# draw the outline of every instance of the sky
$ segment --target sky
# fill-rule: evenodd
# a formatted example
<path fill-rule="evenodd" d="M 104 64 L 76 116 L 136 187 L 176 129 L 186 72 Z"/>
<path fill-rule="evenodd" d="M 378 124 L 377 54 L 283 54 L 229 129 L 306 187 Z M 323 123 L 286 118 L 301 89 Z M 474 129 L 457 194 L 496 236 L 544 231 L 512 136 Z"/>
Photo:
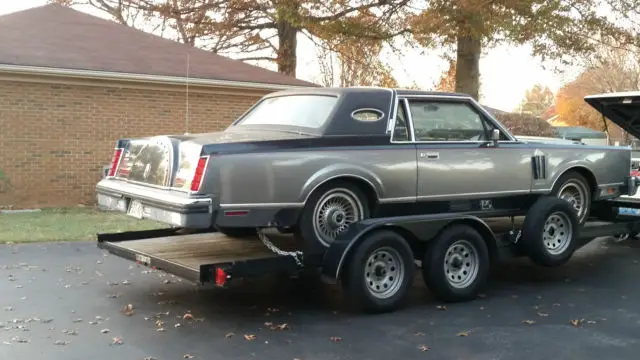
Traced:
<path fill-rule="evenodd" d="M 510 46 L 502 46 L 487 50 L 480 60 L 481 86 L 480 102 L 484 105 L 494 108 L 507 111 L 516 110 L 524 96 L 525 91 L 537 83 L 547 86 L 554 92 L 574 74 L 557 74 L 550 70 L 545 70 L 540 60 L 531 56 L 530 48 L 523 46 L 516 47 Z M 393 66 L 393 73 L 401 86 L 410 85 L 415 81 L 421 88 L 430 89 L 449 65 L 437 55 L 423 55 L 415 51 L 408 51 L 400 58 L 393 56 L 386 60 Z M 315 82 L 318 78 L 318 68 L 313 44 L 305 38 L 299 38 L 297 78 Z M 46 4 L 47 0 L 0 0 L 0 15 Z M 98 11 L 88 11 L 81 9 L 93 15 L 106 17 Z"/>

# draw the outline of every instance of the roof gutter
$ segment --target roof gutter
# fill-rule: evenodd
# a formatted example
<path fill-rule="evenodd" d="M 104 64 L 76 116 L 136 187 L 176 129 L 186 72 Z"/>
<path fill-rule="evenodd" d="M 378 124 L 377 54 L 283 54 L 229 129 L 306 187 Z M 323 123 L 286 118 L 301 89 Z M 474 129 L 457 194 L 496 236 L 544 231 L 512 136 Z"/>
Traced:
<path fill-rule="evenodd" d="M 234 88 L 244 88 L 260 90 L 284 90 L 288 89 L 313 87 L 313 85 L 306 86 L 298 85 L 290 85 L 220 80 L 197 78 L 143 74 L 88 70 L 70 69 L 30 66 L 4 64 L 0 64 L 0 72 L 25 75 L 44 75 L 71 78 L 125 81 L 143 83 L 151 83 L 173 85 L 184 85 L 188 83 L 189 85 Z"/>

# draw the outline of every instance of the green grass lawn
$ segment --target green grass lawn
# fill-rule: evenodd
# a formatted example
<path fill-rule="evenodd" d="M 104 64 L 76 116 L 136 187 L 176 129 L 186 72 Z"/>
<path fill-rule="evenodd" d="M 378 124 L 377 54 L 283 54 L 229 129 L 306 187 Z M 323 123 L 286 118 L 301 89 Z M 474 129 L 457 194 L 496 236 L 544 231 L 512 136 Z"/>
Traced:
<path fill-rule="evenodd" d="M 87 241 L 96 240 L 96 233 L 103 232 L 118 232 L 134 230 L 141 230 L 168 227 L 167 225 L 148 220 L 140 220 L 118 213 L 100 211 L 94 208 L 74 207 L 76 208 L 44 209 L 39 212 L 28 213 L 0 214 L 0 243 L 19 243 L 53 241 Z"/>

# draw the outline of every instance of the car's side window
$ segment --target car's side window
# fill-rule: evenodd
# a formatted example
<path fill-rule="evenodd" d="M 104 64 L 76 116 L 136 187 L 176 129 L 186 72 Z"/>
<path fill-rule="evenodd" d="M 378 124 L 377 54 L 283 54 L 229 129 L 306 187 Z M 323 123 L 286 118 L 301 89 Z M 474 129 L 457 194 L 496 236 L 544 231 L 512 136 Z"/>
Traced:
<path fill-rule="evenodd" d="M 416 141 L 485 141 L 489 139 L 489 131 L 492 127 L 477 111 L 467 104 L 461 102 L 441 101 L 418 99 L 409 99 L 409 105 Z"/>
<path fill-rule="evenodd" d="M 394 126 L 393 133 L 392 141 L 410 141 L 410 134 L 408 126 L 408 120 L 407 122 L 408 117 L 406 111 L 403 101 L 399 101 L 398 106 L 397 113 Z"/>

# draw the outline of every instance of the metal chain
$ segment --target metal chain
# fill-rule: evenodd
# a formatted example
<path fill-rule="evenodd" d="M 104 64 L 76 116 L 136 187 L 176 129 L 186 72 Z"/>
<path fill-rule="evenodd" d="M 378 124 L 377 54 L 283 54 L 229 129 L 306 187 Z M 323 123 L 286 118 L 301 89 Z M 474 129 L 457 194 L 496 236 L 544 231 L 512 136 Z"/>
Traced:
<path fill-rule="evenodd" d="M 276 254 L 283 256 L 289 256 L 293 257 L 296 263 L 299 267 L 303 266 L 302 260 L 303 254 L 301 251 L 283 251 L 270 241 L 268 237 L 264 234 L 262 229 L 257 229 L 257 233 L 262 243 L 270 250 Z"/>

